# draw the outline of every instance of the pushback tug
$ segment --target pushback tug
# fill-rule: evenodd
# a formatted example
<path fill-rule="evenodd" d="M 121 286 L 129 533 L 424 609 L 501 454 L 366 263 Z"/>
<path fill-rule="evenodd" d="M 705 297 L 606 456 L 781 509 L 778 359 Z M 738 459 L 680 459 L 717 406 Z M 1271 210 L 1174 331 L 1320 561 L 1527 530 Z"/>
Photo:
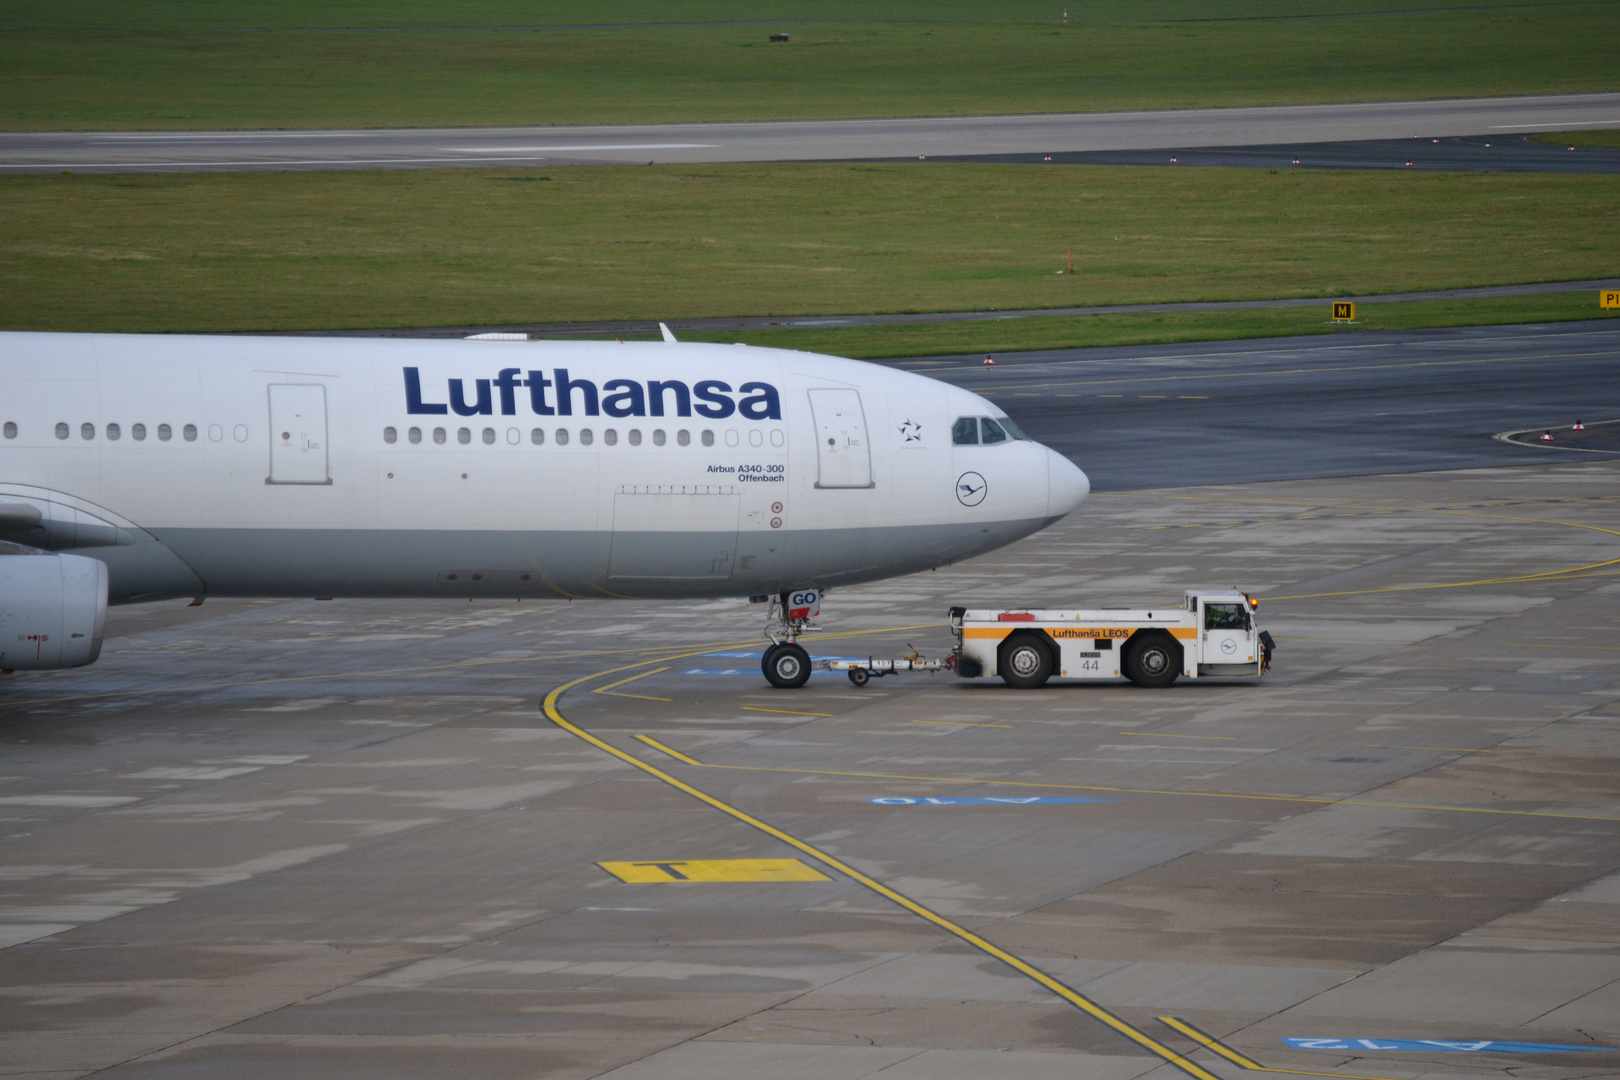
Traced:
<path fill-rule="evenodd" d="M 953 670 L 965 679 L 998 675 L 1013 688 L 1038 688 L 1054 677 L 1089 680 L 1126 678 L 1142 687 L 1167 687 L 1179 677 L 1257 677 L 1268 671 L 1275 644 L 1269 632 L 1258 628 L 1255 618 L 1259 600 L 1234 589 L 1189 589 L 1180 608 L 1022 609 L 950 609 L 950 626 L 958 645 L 944 660 L 928 660 L 915 653 L 899 659 L 839 659 L 818 661 L 817 668 L 845 671 L 853 684 L 863 686 L 872 678 L 907 671 Z M 766 674 L 771 677 L 771 652 L 767 652 Z"/>
<path fill-rule="evenodd" d="M 1050 677 L 1096 680 L 1124 677 L 1142 687 L 1167 687 L 1179 677 L 1257 677 L 1268 671 L 1274 643 L 1269 632 L 1259 629 L 1254 618 L 1259 600 L 1235 589 L 1188 589 L 1182 607 L 1165 609 L 950 609 L 950 625 L 959 642 L 953 656 L 956 673 L 962 677 L 999 676 L 1010 686 L 1023 689 L 1043 686 Z"/>

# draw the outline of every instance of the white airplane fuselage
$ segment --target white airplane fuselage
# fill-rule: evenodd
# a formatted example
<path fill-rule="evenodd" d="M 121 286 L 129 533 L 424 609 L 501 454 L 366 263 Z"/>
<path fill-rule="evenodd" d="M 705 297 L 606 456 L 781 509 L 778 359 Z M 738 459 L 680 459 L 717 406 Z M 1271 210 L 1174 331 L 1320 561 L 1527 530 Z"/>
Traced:
<path fill-rule="evenodd" d="M 0 333 L 0 539 L 26 548 L 86 555 L 106 563 L 111 604 L 189 596 L 388 597 L 692 597 L 762 594 L 867 581 L 922 570 L 992 550 L 1034 532 L 1072 510 L 1089 491 L 1085 475 L 1064 457 L 1025 439 L 958 445 L 951 436 L 958 419 L 1004 415 L 973 393 L 907 372 L 826 356 L 759 348 L 698 344 Z"/>

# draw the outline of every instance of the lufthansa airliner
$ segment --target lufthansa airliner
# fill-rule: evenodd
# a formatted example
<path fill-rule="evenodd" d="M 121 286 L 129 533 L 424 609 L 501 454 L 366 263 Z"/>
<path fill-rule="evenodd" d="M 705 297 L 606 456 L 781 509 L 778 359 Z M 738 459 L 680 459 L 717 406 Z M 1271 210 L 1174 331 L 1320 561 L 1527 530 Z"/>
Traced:
<path fill-rule="evenodd" d="M 1090 490 L 1085 474 L 1066 458 L 1032 441 L 989 400 L 932 379 L 863 362 L 791 351 L 711 344 L 1 333 L 0 347 L 0 669 L 75 667 L 98 655 L 107 605 L 186 597 L 774 597 L 792 636 L 789 595 L 935 568 L 1009 544 L 1070 513 Z"/>

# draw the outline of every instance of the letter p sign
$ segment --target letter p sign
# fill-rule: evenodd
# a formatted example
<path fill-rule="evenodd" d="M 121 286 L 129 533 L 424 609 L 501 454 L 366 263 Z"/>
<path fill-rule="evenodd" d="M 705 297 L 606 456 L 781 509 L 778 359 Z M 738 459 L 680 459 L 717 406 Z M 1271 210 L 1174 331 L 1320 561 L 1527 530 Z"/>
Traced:
<path fill-rule="evenodd" d="M 816 589 L 796 590 L 788 595 L 787 618 L 793 620 L 809 618 L 819 614 L 819 594 Z"/>

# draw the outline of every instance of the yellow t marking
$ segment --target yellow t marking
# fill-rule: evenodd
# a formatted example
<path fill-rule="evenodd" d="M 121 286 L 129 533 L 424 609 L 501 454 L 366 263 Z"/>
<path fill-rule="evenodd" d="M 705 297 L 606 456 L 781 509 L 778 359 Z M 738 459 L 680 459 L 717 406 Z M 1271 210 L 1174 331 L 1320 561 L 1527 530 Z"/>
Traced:
<path fill-rule="evenodd" d="M 796 859 L 733 859 L 725 860 L 618 861 L 597 863 L 600 867 L 627 883 L 671 883 L 694 882 L 707 883 L 832 881 L 830 877 Z"/>

